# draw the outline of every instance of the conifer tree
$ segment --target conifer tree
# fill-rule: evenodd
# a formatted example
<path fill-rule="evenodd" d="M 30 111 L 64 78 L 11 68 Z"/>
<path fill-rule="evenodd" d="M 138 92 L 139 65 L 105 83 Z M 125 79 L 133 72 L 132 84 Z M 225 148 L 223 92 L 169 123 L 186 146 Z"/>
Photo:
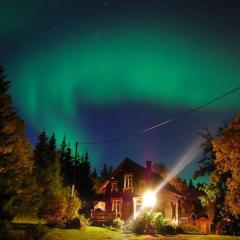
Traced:
<path fill-rule="evenodd" d="M 42 193 L 42 208 L 40 211 L 40 217 L 43 213 L 46 205 L 49 200 L 57 196 L 57 195 L 61 195 L 63 189 L 61 175 L 61 166 L 59 158 L 56 147 L 56 143 L 55 134 L 52 134 L 49 140 L 45 131 L 42 131 L 38 138 L 38 142 L 35 146 L 34 154 L 35 164 L 35 174 L 38 181 L 39 187 Z"/>
<path fill-rule="evenodd" d="M 13 217 L 20 214 L 27 209 L 26 206 L 28 205 L 28 210 L 32 210 L 28 204 L 34 202 L 33 187 L 33 183 L 31 173 L 31 163 L 30 159 L 31 155 L 31 148 L 24 135 L 24 125 L 22 120 L 16 115 L 12 102 L 11 97 L 8 93 L 9 85 L 9 81 L 5 81 L 4 68 L 0 66 L 0 219 L 11 221 Z"/>
<path fill-rule="evenodd" d="M 46 134 L 45 130 L 43 130 L 38 137 L 38 141 L 35 146 L 34 151 L 34 164 L 35 170 L 37 174 L 36 174 L 38 177 L 38 181 L 40 182 L 43 180 L 41 174 L 44 174 L 40 171 L 48 166 L 46 166 L 46 162 L 48 143 L 48 138 Z"/>
<path fill-rule="evenodd" d="M 110 177 L 113 170 L 113 167 L 111 166 L 106 165 L 108 164 L 104 164 L 102 169 L 100 173 L 100 177 L 101 181 L 105 180 L 106 178 Z"/>
<path fill-rule="evenodd" d="M 67 144 L 66 140 L 66 136 L 64 136 L 60 147 L 59 154 L 61 166 L 61 173 L 63 180 L 64 187 L 65 186 L 71 186 L 73 183 L 73 158 L 70 144 Z"/>
<path fill-rule="evenodd" d="M 82 157 L 81 155 L 80 161 L 75 164 L 77 164 L 76 168 L 77 182 L 77 189 L 79 192 L 79 196 L 86 200 L 88 200 L 92 197 L 93 191 L 93 186 L 91 178 L 91 164 L 90 164 L 88 152 L 86 152 Z"/>
<path fill-rule="evenodd" d="M 17 194 L 18 186 L 16 181 L 16 177 L 18 177 L 17 167 L 17 163 L 14 155 L 13 144 L 16 137 L 15 130 L 9 127 L 15 116 L 15 112 L 14 112 L 10 98 L 7 92 L 9 88 L 9 82 L 5 80 L 4 71 L 3 67 L 0 68 L 0 217 L 10 219 L 13 217 L 13 212 L 12 214 L 13 207 L 11 203 L 13 198 Z"/>
<path fill-rule="evenodd" d="M 50 194 L 51 195 L 56 196 L 57 194 L 61 194 L 61 191 L 63 187 L 62 185 L 61 170 L 61 166 L 59 156 L 57 152 L 55 134 L 52 134 L 52 136 L 50 138 L 47 149 L 46 164 L 45 175 L 46 173 L 46 188 Z"/>
<path fill-rule="evenodd" d="M 91 179 L 93 187 L 92 189 L 95 194 L 101 182 L 100 178 L 98 176 L 96 169 L 94 169 L 91 175 Z"/>
<path fill-rule="evenodd" d="M 61 163 L 60 159 L 64 157 L 64 158 L 68 157 L 69 151 L 64 145 L 58 152 L 56 144 L 55 134 L 52 134 L 49 140 L 45 131 L 43 131 L 38 138 L 38 142 L 35 147 L 34 155 L 35 159 L 35 173 L 39 182 L 39 188 L 42 192 L 42 204 L 39 212 L 39 216 L 44 218 L 49 224 L 53 224 L 61 227 L 65 225 L 66 221 L 75 217 L 77 213 L 81 203 L 75 192 L 72 196 L 70 187 L 64 187 L 61 174 Z"/>

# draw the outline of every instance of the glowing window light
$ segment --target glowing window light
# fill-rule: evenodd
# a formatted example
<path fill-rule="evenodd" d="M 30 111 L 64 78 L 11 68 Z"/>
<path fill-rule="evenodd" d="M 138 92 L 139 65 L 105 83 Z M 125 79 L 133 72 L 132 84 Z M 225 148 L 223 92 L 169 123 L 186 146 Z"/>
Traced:
<path fill-rule="evenodd" d="M 153 208 L 155 206 L 156 202 L 156 196 L 154 192 L 148 191 L 143 195 L 143 208 Z"/>

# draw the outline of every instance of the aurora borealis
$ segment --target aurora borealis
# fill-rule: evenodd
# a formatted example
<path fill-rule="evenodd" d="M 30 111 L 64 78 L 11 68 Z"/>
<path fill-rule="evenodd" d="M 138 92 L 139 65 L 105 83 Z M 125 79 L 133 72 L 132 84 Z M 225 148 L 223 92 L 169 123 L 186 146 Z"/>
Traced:
<path fill-rule="evenodd" d="M 179 1 L 148 0 L 144 1 L 86 1 L 36 1 L 3 1 L 0 11 L 0 62 L 6 66 L 8 78 L 12 81 L 11 91 L 15 105 L 26 124 L 27 134 L 33 143 L 38 132 L 45 128 L 50 133 L 54 131 L 60 141 L 65 133 L 70 142 L 94 141 L 118 136 L 141 129 L 202 104 L 240 85 L 239 58 L 240 17 L 239 12 L 240 6 L 238 1 Z M 238 92 L 215 103 L 189 117 L 147 134 L 111 144 L 97 145 L 80 145 L 80 151 L 88 150 L 93 166 L 99 168 L 104 162 L 115 165 L 127 156 L 141 163 L 147 160 L 160 161 L 170 166 L 176 162 L 198 136 L 198 132 L 207 125 L 212 131 L 225 121 L 230 121 L 239 109 L 240 96 Z M 185 173 L 188 178 L 194 165 Z"/>

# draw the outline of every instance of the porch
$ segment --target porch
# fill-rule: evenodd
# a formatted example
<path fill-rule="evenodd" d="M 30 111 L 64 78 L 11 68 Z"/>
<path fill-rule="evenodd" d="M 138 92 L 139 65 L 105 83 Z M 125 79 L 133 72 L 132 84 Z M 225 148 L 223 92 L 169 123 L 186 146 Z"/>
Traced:
<path fill-rule="evenodd" d="M 93 221 L 100 222 L 108 222 L 113 221 L 116 217 L 117 219 L 117 212 L 115 211 L 108 211 L 96 210 L 92 210 L 91 213 L 91 218 Z"/>

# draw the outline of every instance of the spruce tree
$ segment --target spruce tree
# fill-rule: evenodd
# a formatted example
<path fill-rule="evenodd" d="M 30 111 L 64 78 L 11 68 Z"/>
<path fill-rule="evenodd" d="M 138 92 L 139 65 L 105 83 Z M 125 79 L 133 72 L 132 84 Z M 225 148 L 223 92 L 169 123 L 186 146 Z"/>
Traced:
<path fill-rule="evenodd" d="M 13 217 L 20 214 L 28 208 L 28 210 L 32 210 L 34 199 L 33 195 L 34 189 L 31 173 L 31 163 L 30 159 L 31 155 L 31 148 L 24 134 L 24 123 L 17 115 L 13 107 L 11 96 L 8 93 L 9 81 L 5 81 L 4 68 L 0 66 L 0 219 L 10 221 L 14 218 Z"/>
<path fill-rule="evenodd" d="M 49 141 L 47 149 L 46 162 L 46 167 L 45 171 L 46 179 L 46 190 L 47 188 L 49 194 L 55 196 L 58 194 L 61 194 L 62 188 L 62 179 L 60 173 L 61 175 L 61 166 L 59 156 L 57 152 L 55 134 L 52 134 L 52 135 Z"/>
<path fill-rule="evenodd" d="M 48 166 L 46 166 L 46 162 L 48 143 L 48 138 L 46 133 L 45 130 L 43 130 L 38 137 L 38 141 L 35 146 L 34 151 L 34 162 L 36 174 L 38 177 L 39 182 L 41 182 L 43 180 L 41 175 L 42 173 L 41 171 Z"/>
<path fill-rule="evenodd" d="M 41 192 L 42 196 L 42 202 L 39 214 L 40 217 L 44 217 L 45 212 L 47 208 L 49 201 L 62 194 L 63 189 L 61 175 L 61 166 L 59 158 L 56 147 L 56 141 L 55 136 L 53 133 L 48 142 L 48 137 L 45 131 L 42 131 L 39 136 L 37 144 L 35 145 L 34 154 L 34 170 L 39 187 L 39 191 Z"/>
<path fill-rule="evenodd" d="M 5 80 L 4 72 L 4 68 L 0 66 L 0 218 L 7 219 L 11 220 L 13 216 L 13 212 L 14 207 L 12 205 L 12 201 L 14 197 L 17 194 L 18 186 L 16 179 L 18 176 L 17 166 L 17 162 L 14 155 L 13 144 L 16 138 L 15 129 L 9 128 L 9 127 L 13 121 L 15 114 L 10 98 L 7 92 L 9 88 L 9 82 Z"/>
<path fill-rule="evenodd" d="M 94 169 L 91 175 L 91 179 L 93 187 L 92 189 L 95 194 L 97 190 L 101 183 L 101 181 L 99 177 L 98 176 L 96 169 Z"/>
<path fill-rule="evenodd" d="M 83 198 L 84 200 L 88 200 L 91 198 L 93 191 L 93 186 L 91 178 L 91 164 L 90 164 L 88 152 L 86 152 L 82 157 L 81 155 L 80 161 L 76 163 L 76 186 L 79 193 L 79 196 Z"/>
<path fill-rule="evenodd" d="M 100 177 L 101 181 L 103 181 L 109 177 L 110 177 L 113 170 L 113 167 L 111 166 L 106 165 L 108 164 L 104 164 L 102 169 L 100 173 Z"/>
<path fill-rule="evenodd" d="M 49 140 L 45 131 L 44 131 L 39 135 L 37 145 L 36 143 L 34 152 L 35 162 L 35 173 L 37 176 L 39 187 L 39 189 L 42 193 L 42 202 L 41 207 L 39 213 L 39 217 L 42 217 L 48 222 L 46 223 L 56 225 L 61 227 L 65 226 L 66 221 L 76 217 L 81 203 L 76 194 L 74 193 L 72 196 L 70 187 L 64 187 L 61 174 L 61 163 L 60 159 L 62 158 L 61 151 L 64 155 L 64 158 L 68 158 L 69 150 L 65 146 L 58 150 L 57 150 L 55 134 L 52 134 Z"/>
<path fill-rule="evenodd" d="M 70 144 L 67 144 L 66 141 L 66 136 L 64 136 L 60 147 L 59 154 L 61 166 L 61 175 L 63 179 L 63 182 L 64 186 L 71 186 L 73 183 L 73 158 Z"/>

